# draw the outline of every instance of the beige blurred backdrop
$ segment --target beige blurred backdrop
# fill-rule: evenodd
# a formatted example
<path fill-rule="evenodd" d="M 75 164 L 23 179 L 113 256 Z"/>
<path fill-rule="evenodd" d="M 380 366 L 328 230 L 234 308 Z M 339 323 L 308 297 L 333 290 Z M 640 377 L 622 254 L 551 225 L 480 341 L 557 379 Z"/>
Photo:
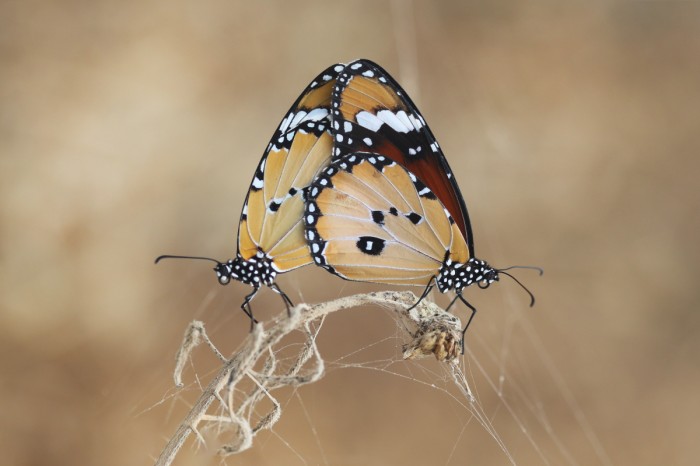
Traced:
<path fill-rule="evenodd" d="M 633 1 L 578 4 L 502 2 L 354 1 L 350 2 L 24 1 L 0 2 L 0 349 L 0 463 L 18 465 L 151 464 L 196 396 L 197 377 L 204 384 L 217 361 L 202 348 L 185 374 L 188 390 L 176 395 L 171 380 L 174 357 L 188 321 L 202 319 L 223 351 L 232 351 L 247 335 L 248 323 L 238 307 L 249 288 L 239 284 L 220 287 L 206 262 L 152 262 L 159 253 L 196 254 L 226 259 L 234 255 L 238 217 L 254 168 L 284 112 L 311 78 L 331 63 L 362 57 L 373 59 L 389 70 L 414 98 L 443 147 L 469 206 L 478 255 L 496 265 L 537 264 L 547 271 L 541 278 L 525 270 L 517 274 L 537 296 L 537 306 L 527 309 L 527 295 L 508 279 L 485 291 L 469 290 L 466 295 L 480 310 L 467 336 L 471 355 L 464 361 L 481 407 L 517 464 L 696 464 L 700 429 L 698 335 L 700 112 L 700 3 L 689 1 Z M 396 362 L 386 370 L 369 370 L 373 360 L 398 359 L 404 338 L 387 311 L 369 308 L 339 313 L 326 321 L 318 342 L 330 368 L 326 378 L 311 386 L 279 393 L 285 412 L 273 432 L 262 433 L 250 450 L 224 464 L 509 464 L 507 454 L 454 397 L 444 369 L 437 361 Z M 345 282 L 311 266 L 279 279 L 294 301 L 317 302 L 380 287 Z M 227 437 L 209 436 L 206 447 L 188 441 L 177 464 L 222 464 L 215 450 Z M 263 321 L 281 310 L 279 298 L 266 290 L 254 301 Z M 360 367 L 344 367 L 342 358 L 354 352 Z"/>

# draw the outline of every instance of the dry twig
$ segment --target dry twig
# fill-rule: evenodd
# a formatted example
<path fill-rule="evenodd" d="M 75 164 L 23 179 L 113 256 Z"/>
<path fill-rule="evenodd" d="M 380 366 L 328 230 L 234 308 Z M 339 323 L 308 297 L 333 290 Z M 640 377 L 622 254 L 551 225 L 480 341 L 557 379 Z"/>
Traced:
<path fill-rule="evenodd" d="M 271 392 L 285 386 L 298 386 L 315 382 L 323 376 L 325 367 L 317 346 L 311 323 L 336 311 L 371 304 L 377 304 L 395 311 L 412 341 L 404 346 L 404 359 L 412 359 L 433 354 L 438 360 L 449 362 L 454 381 L 468 400 L 474 401 L 466 380 L 455 360 L 460 351 L 461 323 L 458 318 L 426 300 L 408 312 L 417 299 L 412 292 L 378 292 L 347 297 L 315 305 L 300 304 L 293 308 L 289 317 L 285 311 L 270 323 L 269 329 L 265 329 L 263 324 L 258 324 L 236 352 L 228 360 L 219 352 L 208 337 L 201 322 L 195 321 L 190 324 L 177 357 L 174 379 L 177 386 L 182 387 L 182 372 L 193 349 L 204 340 L 223 363 L 157 459 L 156 466 L 169 466 L 186 440 L 192 432 L 203 442 L 203 437 L 199 431 L 200 424 L 235 428 L 237 437 L 235 441 L 221 448 L 220 453 L 224 455 L 238 453 L 251 447 L 254 437 L 260 430 L 271 428 L 281 417 L 281 407 Z M 296 330 L 304 331 L 306 340 L 290 366 L 281 370 L 273 348 L 287 335 Z M 244 394 L 243 400 L 234 400 L 234 391 L 242 380 L 251 380 L 253 388 Z M 272 405 L 272 410 L 255 420 L 255 407 L 266 398 Z M 206 413 L 214 401 L 219 401 L 221 414 L 213 415 Z M 253 369 L 259 366 L 262 361 L 262 370 Z"/>

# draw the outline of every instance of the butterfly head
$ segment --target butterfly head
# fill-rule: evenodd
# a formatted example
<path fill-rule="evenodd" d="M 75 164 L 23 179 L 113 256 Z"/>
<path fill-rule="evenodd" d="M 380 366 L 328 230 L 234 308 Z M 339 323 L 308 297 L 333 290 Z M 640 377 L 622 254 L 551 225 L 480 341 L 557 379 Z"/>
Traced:
<path fill-rule="evenodd" d="M 484 261 L 477 261 L 482 263 L 481 264 L 478 269 L 478 274 L 476 282 L 480 289 L 484 289 L 488 288 L 491 284 L 499 280 L 499 270 L 492 267 Z M 478 280 L 478 277 L 481 277 L 481 280 Z"/>
<path fill-rule="evenodd" d="M 218 280 L 221 285 L 226 285 L 230 283 L 231 279 L 237 280 L 238 276 L 234 270 L 234 260 L 230 260 L 225 263 L 218 262 L 214 270 L 216 272 Z"/>

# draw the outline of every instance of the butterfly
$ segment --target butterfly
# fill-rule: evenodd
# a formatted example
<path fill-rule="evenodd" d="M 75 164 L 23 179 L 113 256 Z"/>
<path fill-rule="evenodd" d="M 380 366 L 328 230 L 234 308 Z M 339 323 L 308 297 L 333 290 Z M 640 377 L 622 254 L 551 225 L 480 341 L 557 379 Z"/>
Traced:
<path fill-rule="evenodd" d="M 442 294 L 453 289 L 457 294 L 446 310 L 448 311 L 459 298 L 472 312 L 463 331 L 463 336 L 477 311 L 462 295 L 464 288 L 476 283 L 482 289 L 499 280 L 499 273 L 508 275 L 527 291 L 534 306 L 534 296 L 514 277 L 505 271 L 514 268 L 539 268 L 528 266 L 519 266 L 497 269 L 471 255 L 466 239 L 450 213 L 434 193 L 422 181 L 400 164 L 382 154 L 355 152 L 344 156 L 332 163 L 308 188 L 304 218 L 307 239 L 315 263 L 346 280 L 402 285 L 421 285 L 426 287 L 417 303 L 426 297 L 435 285 Z"/>
<path fill-rule="evenodd" d="M 514 268 L 540 268 L 528 266 L 515 266 L 497 270 L 475 256 L 472 231 L 466 205 L 447 161 L 425 120 L 407 94 L 393 78 L 377 64 L 363 58 L 347 65 L 337 78 L 332 97 L 332 122 L 334 163 L 307 188 L 305 213 L 306 237 L 314 262 L 340 277 L 350 280 L 403 285 L 421 285 L 426 287 L 416 306 L 436 285 L 441 292 L 457 291 L 448 309 L 459 299 L 472 311 L 463 331 L 463 336 L 477 311 L 462 295 L 463 289 L 476 282 L 481 289 L 499 280 L 499 272 L 508 275 L 527 291 L 534 306 L 534 296 L 514 277 L 505 271 Z"/>
<path fill-rule="evenodd" d="M 222 262 L 208 257 L 163 255 L 156 259 L 156 263 L 165 258 L 199 259 L 212 261 L 218 264 L 214 268 L 220 284 L 225 285 L 234 280 L 253 286 L 253 291 L 245 297 L 241 307 L 251 320 L 251 326 L 256 323 L 250 303 L 264 284 L 282 297 L 288 310 L 292 304 L 290 299 L 275 283 L 276 276 L 308 264 L 312 261 L 304 236 L 302 192 L 331 161 L 333 141 L 330 130 L 331 118 L 331 96 L 338 75 L 345 67 L 341 64 L 336 64 L 323 71 L 307 86 L 288 111 L 270 141 L 258 165 L 248 191 L 239 222 L 237 250 L 235 258 Z"/>

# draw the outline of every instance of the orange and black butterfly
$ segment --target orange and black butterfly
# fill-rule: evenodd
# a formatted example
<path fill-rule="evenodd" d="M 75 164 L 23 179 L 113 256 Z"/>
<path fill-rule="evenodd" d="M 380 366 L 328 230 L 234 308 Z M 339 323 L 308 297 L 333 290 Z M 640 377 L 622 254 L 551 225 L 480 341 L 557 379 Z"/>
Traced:
<path fill-rule="evenodd" d="M 334 162 L 307 188 L 305 216 L 306 237 L 315 263 L 344 279 L 402 285 L 421 285 L 425 287 L 420 302 L 436 284 L 441 293 L 454 290 L 457 295 L 448 309 L 459 299 L 472 311 L 464 330 L 468 327 L 477 309 L 462 297 L 463 288 L 475 283 L 483 289 L 498 280 L 500 272 L 513 278 L 505 269 L 498 270 L 475 257 L 472 232 L 465 203 L 449 166 L 432 133 L 408 95 L 381 67 L 367 60 L 359 60 L 347 65 L 338 77 L 333 94 Z M 533 306 L 535 297 L 527 290 Z"/>
<path fill-rule="evenodd" d="M 254 323 L 250 302 L 263 284 L 282 296 L 287 306 L 291 305 L 290 299 L 275 285 L 276 274 L 287 272 L 312 262 L 304 236 L 302 192 L 330 162 L 333 143 L 330 131 L 331 117 L 331 95 L 339 72 L 345 67 L 337 63 L 318 75 L 306 88 L 291 107 L 272 137 L 256 170 L 245 201 L 239 223 L 237 253 L 235 258 L 224 262 L 205 257 L 165 255 L 159 257 L 156 261 L 166 258 L 185 258 L 210 260 L 217 264 L 214 269 L 222 286 L 234 280 L 253 286 L 253 290 L 245 299 L 241 307 Z"/>

